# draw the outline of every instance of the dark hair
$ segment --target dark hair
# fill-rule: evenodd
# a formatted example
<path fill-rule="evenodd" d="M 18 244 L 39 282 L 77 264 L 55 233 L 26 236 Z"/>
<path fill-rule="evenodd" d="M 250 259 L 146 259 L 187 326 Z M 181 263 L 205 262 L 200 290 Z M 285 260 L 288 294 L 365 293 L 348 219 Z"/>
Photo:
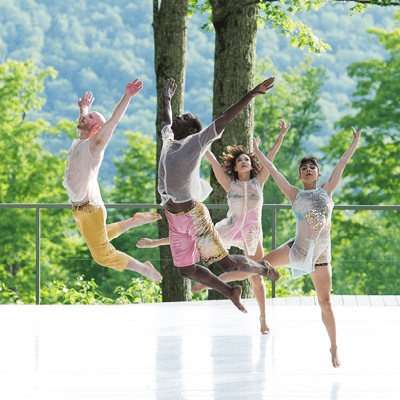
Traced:
<path fill-rule="evenodd" d="M 221 166 L 225 173 L 229 176 L 234 180 L 236 180 L 239 178 L 237 170 L 235 172 L 236 161 L 239 156 L 243 154 L 247 155 L 250 158 L 252 167 L 253 168 L 250 172 L 250 179 L 254 178 L 261 170 L 262 168 L 260 164 L 257 160 L 255 154 L 248 149 L 240 145 L 232 147 L 231 146 L 227 147 L 227 153 L 224 153 L 221 158 L 223 162 Z"/>
<path fill-rule="evenodd" d="M 195 118 L 194 119 L 192 123 L 192 128 L 194 128 L 198 131 L 196 132 L 201 132 L 202 128 L 202 124 L 198 117 L 194 114 L 193 114 Z"/>
<path fill-rule="evenodd" d="M 192 114 L 194 117 L 191 122 L 191 125 L 189 129 L 192 128 L 196 129 L 196 133 L 200 132 L 202 129 L 202 124 L 198 117 L 195 114 L 191 113 L 189 114 Z M 176 140 L 180 140 L 184 139 L 189 136 L 193 134 L 194 133 L 190 133 L 189 130 L 183 130 L 185 131 L 180 130 L 176 131 L 175 129 L 174 134 L 174 139 Z"/>
<path fill-rule="evenodd" d="M 308 157 L 304 157 L 298 162 L 299 164 L 299 173 L 302 166 L 310 163 L 314 165 L 318 168 L 318 172 L 319 170 L 318 160 L 316 157 L 312 156 L 306 156 Z"/>

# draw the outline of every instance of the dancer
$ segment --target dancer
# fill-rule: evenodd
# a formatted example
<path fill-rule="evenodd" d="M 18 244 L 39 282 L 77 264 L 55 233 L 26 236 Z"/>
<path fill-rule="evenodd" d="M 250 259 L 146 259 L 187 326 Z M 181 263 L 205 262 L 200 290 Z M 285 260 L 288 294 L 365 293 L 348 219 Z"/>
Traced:
<path fill-rule="evenodd" d="M 227 218 L 219 222 L 215 226 L 226 248 L 235 246 L 245 251 L 245 256 L 255 261 L 261 260 L 264 255 L 262 240 L 263 240 L 261 218 L 263 199 L 263 187 L 269 175 L 269 171 L 258 163 L 254 154 L 242 146 L 236 146 L 227 148 L 227 154 L 224 154 L 222 167 L 211 151 L 207 150 L 205 156 L 210 163 L 217 179 L 227 193 L 229 209 L 227 214 Z M 266 322 L 266 288 L 261 275 L 238 271 L 224 273 L 218 277 L 225 282 L 243 280 L 250 277 L 252 284 L 252 288 L 260 309 L 261 334 L 269 334 L 269 328 Z M 279 122 L 280 134 L 268 153 L 267 158 L 272 162 L 280 147 L 284 137 L 291 125 L 286 126 L 284 118 Z M 152 240 L 144 237 L 136 245 L 141 248 L 147 248 L 170 244 L 169 238 Z M 198 292 L 207 288 L 203 285 L 197 282 L 193 285 L 193 292 Z"/>
<path fill-rule="evenodd" d="M 258 143 L 254 141 L 254 152 L 263 165 L 272 175 L 282 192 L 292 202 L 292 209 L 296 219 L 296 237 L 292 239 L 266 255 L 263 260 L 269 262 L 275 268 L 286 265 L 290 265 L 293 279 L 310 274 L 317 293 L 318 302 L 321 308 L 323 322 L 330 338 L 332 363 L 335 368 L 340 367 L 336 339 L 336 326 L 330 300 L 330 294 L 332 285 L 331 274 L 331 248 L 330 237 L 331 215 L 334 204 L 332 200 L 333 192 L 338 185 L 345 167 L 357 148 L 362 130 L 358 131 L 351 127 L 354 139 L 334 169 L 330 178 L 319 187 L 317 187 L 320 176 L 318 161 L 315 157 L 306 157 L 299 161 L 299 177 L 305 189 L 301 190 L 289 183 L 282 174 L 278 172 L 274 165 L 261 152 L 258 147 Z"/>
<path fill-rule="evenodd" d="M 73 209 L 73 214 L 79 230 L 86 241 L 93 258 L 98 264 L 121 271 L 125 269 L 137 272 L 157 282 L 161 282 L 162 277 L 149 261 L 142 263 L 124 253 L 117 251 L 109 242 L 128 229 L 161 219 L 160 215 L 152 212 L 136 213 L 132 218 L 112 224 L 106 225 L 107 212 L 103 202 L 97 180 L 98 174 L 104 155 L 104 151 L 110 140 L 115 128 L 126 111 L 132 97 L 142 89 L 142 82 L 137 78 L 134 82 L 127 84 L 124 95 L 116 107 L 109 121 L 106 121 L 103 115 L 95 111 L 87 113 L 94 100 L 91 92 L 86 92 L 82 99 L 78 100 L 80 112 L 77 138 L 72 144 L 68 152 L 63 185 L 66 189 Z"/>
<path fill-rule="evenodd" d="M 162 199 L 162 204 L 166 206 L 166 214 L 169 224 L 169 237 L 174 264 L 179 268 L 180 276 L 194 280 L 217 290 L 232 301 L 241 311 L 246 312 L 241 300 L 241 286 L 231 287 L 214 275 L 206 268 L 196 264 L 201 256 L 204 266 L 215 262 L 225 271 L 245 271 L 260 274 L 273 279 L 278 279 L 280 274 L 266 263 L 260 264 L 243 256 L 238 255 L 230 256 L 225 248 L 212 222 L 208 210 L 201 202 L 207 198 L 212 189 L 206 182 L 199 177 L 200 161 L 207 149 L 208 145 L 220 137 L 225 127 L 255 97 L 265 93 L 273 86 L 274 78 L 269 78 L 260 84 L 227 110 L 209 126 L 204 131 L 198 117 L 191 113 L 181 114 L 172 121 L 171 100 L 177 88 L 173 79 L 168 79 L 162 91 L 163 107 L 163 127 L 162 131 L 163 145 L 159 165 L 159 172 L 158 189 Z"/>

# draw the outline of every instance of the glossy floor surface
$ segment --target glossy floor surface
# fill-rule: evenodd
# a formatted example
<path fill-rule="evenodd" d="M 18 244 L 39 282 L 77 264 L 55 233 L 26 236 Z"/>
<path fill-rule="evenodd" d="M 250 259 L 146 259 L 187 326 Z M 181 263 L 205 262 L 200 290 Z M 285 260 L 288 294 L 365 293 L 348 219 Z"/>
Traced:
<path fill-rule="evenodd" d="M 270 335 L 264 336 L 259 333 L 258 308 L 253 299 L 246 302 L 248 313 L 244 314 L 227 302 L 175 303 L 115 306 L 0 306 L 0 399 L 43 399 L 190 400 L 239 399 L 243 400 L 274 399 L 320 400 L 325 399 L 400 399 L 400 307 L 379 306 L 375 307 L 345 306 L 334 308 L 337 323 L 339 352 L 342 366 L 336 370 L 331 366 L 328 336 L 320 318 L 319 306 L 285 306 L 273 305 L 268 307 L 268 323 L 271 329 Z"/>

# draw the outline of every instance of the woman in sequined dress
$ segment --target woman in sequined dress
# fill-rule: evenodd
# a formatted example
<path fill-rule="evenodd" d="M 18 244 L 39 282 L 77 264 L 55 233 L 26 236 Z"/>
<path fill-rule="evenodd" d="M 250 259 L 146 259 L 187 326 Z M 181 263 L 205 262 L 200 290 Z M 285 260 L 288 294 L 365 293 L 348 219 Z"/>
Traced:
<path fill-rule="evenodd" d="M 229 209 L 227 214 L 227 218 L 219 222 L 215 226 L 224 244 L 228 248 L 234 246 L 244 250 L 246 256 L 256 261 L 260 261 L 263 257 L 261 215 L 263 200 L 263 187 L 269 175 L 269 171 L 258 163 L 254 154 L 242 146 L 229 147 L 222 159 L 222 166 L 212 152 L 208 150 L 204 155 L 210 163 L 217 179 L 227 193 Z M 264 335 L 269 333 L 269 328 L 266 322 L 266 290 L 264 282 L 261 276 L 246 272 L 234 271 L 221 274 L 219 278 L 225 282 L 240 281 L 250 277 L 254 293 L 260 309 L 260 317 L 261 331 Z M 282 141 L 290 126 L 286 126 L 284 118 L 279 123 L 280 133 L 275 143 L 271 148 L 267 156 L 272 162 L 280 147 Z M 169 238 L 155 240 L 144 238 L 137 243 L 137 247 L 155 247 L 169 244 Z M 197 292 L 207 289 L 207 287 L 195 281 L 192 292 Z"/>
<path fill-rule="evenodd" d="M 352 126 L 353 140 L 334 169 L 330 178 L 318 188 L 318 180 L 320 176 L 318 161 L 315 157 L 307 157 L 302 159 L 299 164 L 299 177 L 305 189 L 300 190 L 288 182 L 285 178 L 275 167 L 270 160 L 263 155 L 254 140 L 254 152 L 263 165 L 274 178 L 282 192 L 292 202 L 292 209 L 296 219 L 296 237 L 292 239 L 266 255 L 263 259 L 268 261 L 274 269 L 281 266 L 290 265 L 293 279 L 309 274 L 315 287 L 319 304 L 322 312 L 322 319 L 330 338 L 332 363 L 335 368 L 339 367 L 340 363 L 337 350 L 335 318 L 331 307 L 330 296 L 332 284 L 331 276 L 330 225 L 333 206 L 332 195 L 339 183 L 343 172 L 346 165 L 356 150 L 360 138 L 361 130 L 357 132 Z"/>

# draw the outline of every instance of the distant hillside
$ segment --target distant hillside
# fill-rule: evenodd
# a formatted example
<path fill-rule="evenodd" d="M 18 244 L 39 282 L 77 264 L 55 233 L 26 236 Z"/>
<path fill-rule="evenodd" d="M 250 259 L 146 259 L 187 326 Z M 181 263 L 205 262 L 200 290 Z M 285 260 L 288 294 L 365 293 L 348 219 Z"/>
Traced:
<path fill-rule="evenodd" d="M 96 98 L 93 108 L 103 112 L 108 118 L 122 95 L 127 82 L 139 76 L 144 83 L 144 89 L 133 100 L 125 116 L 118 127 L 107 151 L 100 175 L 104 183 L 111 185 L 115 171 L 113 160 L 119 153 L 117 149 L 125 146 L 124 130 L 140 131 L 154 138 L 156 99 L 153 57 L 152 0 L 114 0 L 92 2 L 85 0 L 56 1 L 50 0 L 0 0 L 0 56 L 3 63 L 8 57 L 20 61 L 33 57 L 41 67 L 53 66 L 59 73 L 57 79 L 47 81 L 45 96 L 48 102 L 39 114 L 53 123 L 64 117 L 75 121 L 78 113 L 76 101 L 86 91 L 91 90 Z M 347 18 L 349 4 L 325 6 L 318 12 L 302 13 L 302 21 L 312 27 L 316 35 L 322 38 L 332 46 L 333 51 L 315 57 L 315 66 L 324 65 L 328 70 L 329 79 L 324 86 L 322 102 L 327 121 L 320 132 L 306 145 L 313 152 L 332 135 L 334 122 L 348 111 L 347 104 L 356 85 L 346 74 L 346 66 L 353 61 L 386 57 L 385 51 L 365 32 L 367 28 L 374 26 L 390 29 L 395 8 L 369 7 L 366 13 Z M 199 30 L 207 15 L 195 15 L 189 22 L 185 109 L 195 112 L 206 125 L 211 122 L 211 106 L 214 48 L 214 33 Z M 305 53 L 289 46 L 289 40 L 270 29 L 263 29 L 258 32 L 257 53 L 259 57 L 269 56 L 281 70 L 300 63 Z M 58 153 L 59 149 L 68 149 L 72 140 L 66 138 L 58 139 L 50 138 L 45 145 L 53 152 Z M 280 90 L 278 81 L 275 90 Z"/>

